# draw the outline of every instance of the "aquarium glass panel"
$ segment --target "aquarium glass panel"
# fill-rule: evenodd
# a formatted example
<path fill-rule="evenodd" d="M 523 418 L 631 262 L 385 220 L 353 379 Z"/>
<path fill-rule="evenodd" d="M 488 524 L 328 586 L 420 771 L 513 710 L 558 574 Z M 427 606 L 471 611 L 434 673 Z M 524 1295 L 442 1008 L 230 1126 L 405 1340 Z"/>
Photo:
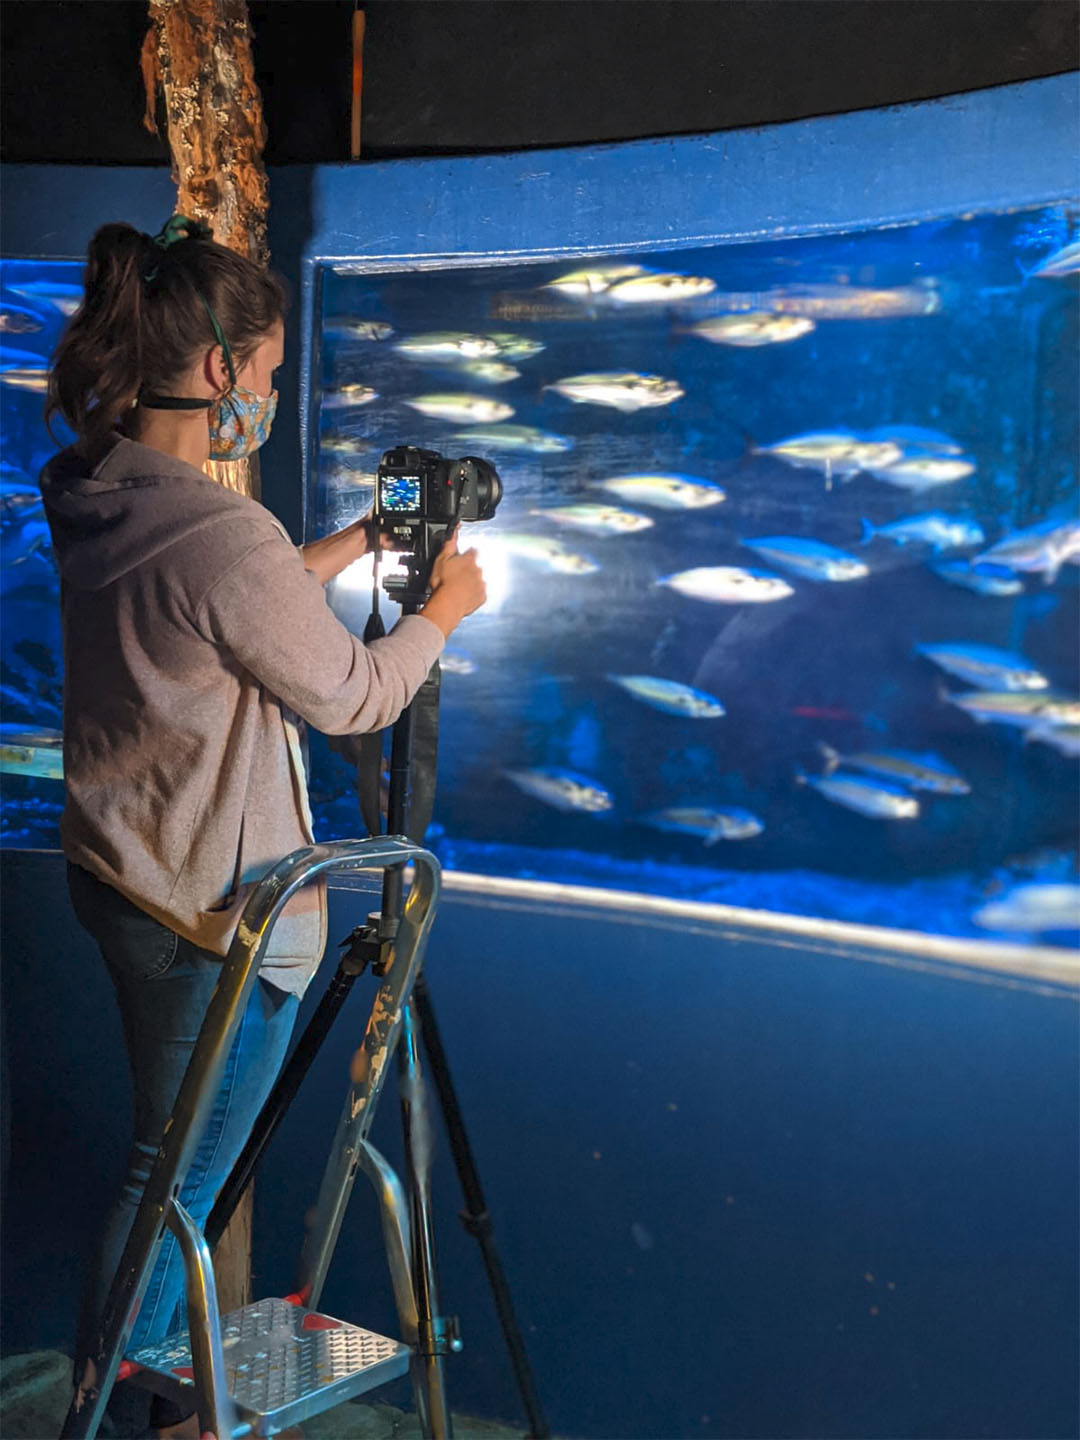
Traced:
<path fill-rule="evenodd" d="M 1075 929 L 1078 723 L 1077 300 L 1075 214 L 1060 206 L 823 237 L 554 261 L 387 272 L 339 261 L 318 267 L 319 325 L 307 498 L 308 539 L 345 525 L 368 510 L 382 452 L 401 444 L 494 462 L 506 491 L 494 518 L 462 525 L 461 543 L 481 552 L 491 599 L 453 635 L 442 663 L 439 787 L 429 840 L 447 866 L 491 874 L 590 884 L 943 934 L 1062 937 Z M 318 838 L 361 834 L 353 766 L 313 736 L 312 788 Z M 358 634 L 371 611 L 371 563 L 358 562 L 329 587 L 334 610 Z"/>
<path fill-rule="evenodd" d="M 63 326 L 82 298 L 82 265 L 74 262 L 5 261 L 0 269 L 0 463 L 3 474 L 3 499 L 0 514 L 0 586 L 2 590 L 2 626 L 0 630 L 0 728 L 0 843 L 7 847 L 54 848 L 59 845 L 58 826 L 63 800 L 60 742 L 62 669 L 59 617 L 59 583 L 37 481 L 38 471 L 57 450 L 42 421 L 48 360 Z M 63 444 L 73 438 L 61 422 L 53 426 Z"/>

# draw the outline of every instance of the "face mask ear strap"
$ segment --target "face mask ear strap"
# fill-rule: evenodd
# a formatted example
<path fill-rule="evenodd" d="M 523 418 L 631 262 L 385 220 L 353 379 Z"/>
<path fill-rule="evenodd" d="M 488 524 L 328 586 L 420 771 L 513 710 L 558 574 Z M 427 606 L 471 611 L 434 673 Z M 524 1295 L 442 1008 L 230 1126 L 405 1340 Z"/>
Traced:
<path fill-rule="evenodd" d="M 236 375 L 229 345 L 214 313 L 208 302 L 201 292 L 197 290 L 195 292 L 205 308 L 216 338 L 222 349 L 231 387 L 236 386 Z"/>

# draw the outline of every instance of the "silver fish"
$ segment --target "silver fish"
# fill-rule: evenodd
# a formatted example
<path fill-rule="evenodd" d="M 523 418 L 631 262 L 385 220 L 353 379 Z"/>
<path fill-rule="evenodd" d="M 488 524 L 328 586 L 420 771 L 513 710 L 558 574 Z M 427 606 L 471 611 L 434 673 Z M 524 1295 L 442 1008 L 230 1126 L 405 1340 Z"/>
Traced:
<path fill-rule="evenodd" d="M 868 544 L 879 536 L 884 540 L 894 540 L 898 544 L 928 544 L 936 554 L 974 544 L 982 544 L 986 538 L 981 526 L 960 516 L 948 516 L 940 510 L 931 510 L 921 516 L 907 516 L 900 520 L 893 520 L 883 526 L 872 526 L 869 520 L 863 520 L 863 544 Z"/>
<path fill-rule="evenodd" d="M 394 332 L 393 327 L 384 321 L 357 319 L 341 316 L 328 318 L 324 323 L 324 330 L 327 334 L 359 341 L 381 342 L 389 338 Z"/>
<path fill-rule="evenodd" d="M 1022 655 L 985 645 L 964 643 L 917 644 L 915 650 L 944 671 L 971 684 L 988 688 L 1015 692 L 1047 689 L 1050 681 Z"/>
<path fill-rule="evenodd" d="M 328 433 L 319 437 L 319 447 L 321 451 L 331 455 L 346 456 L 353 456 L 363 454 L 369 451 L 371 447 L 371 441 L 363 437 L 344 434 Z"/>
<path fill-rule="evenodd" d="M 609 674 L 606 678 L 642 702 L 663 712 L 693 719 L 718 718 L 726 713 L 723 704 L 713 696 L 681 683 L 648 675 L 623 675 Z"/>
<path fill-rule="evenodd" d="M 567 377 L 542 388 L 561 394 L 575 403 L 591 403 L 615 408 L 624 413 L 632 413 L 644 408 L 669 405 L 686 394 L 678 382 L 656 375 L 649 375 L 636 372 L 600 372 Z"/>
<path fill-rule="evenodd" d="M 9 334 L 27 334 L 40 332 L 44 327 L 44 321 L 38 313 L 30 309 L 12 304 L 4 304 L 0 309 L 0 335 Z"/>
<path fill-rule="evenodd" d="M 943 698 L 970 715 L 979 723 L 1001 723 L 1025 728 L 1080 724 L 1080 700 L 1064 695 L 1046 692 L 974 691 L 955 694 L 945 694 Z"/>
<path fill-rule="evenodd" d="M 84 292 L 82 286 L 68 283 L 48 280 L 39 280 L 18 284 L 9 284 L 7 288 L 32 302 L 44 302 L 53 306 L 65 315 L 72 316 L 81 304 Z"/>
<path fill-rule="evenodd" d="M 1035 742 L 1045 743 L 1055 749 L 1061 754 L 1070 758 L 1080 758 L 1080 722 L 1073 724 L 1034 724 L 1026 728 L 1024 743 Z"/>
<path fill-rule="evenodd" d="M 32 365 L 6 364 L 0 366 L 0 385 L 41 394 L 47 392 L 49 371 L 45 365 Z"/>
<path fill-rule="evenodd" d="M 344 385 L 324 392 L 322 398 L 322 409 L 334 409 L 363 406 L 378 398 L 377 392 L 369 387 L 357 383 Z"/>
<path fill-rule="evenodd" d="M 869 442 L 886 442 L 896 445 L 904 456 L 963 456 L 966 448 L 944 432 L 925 427 L 903 424 L 893 424 L 872 429 L 863 433 L 862 439 Z"/>
<path fill-rule="evenodd" d="M 708 277 L 686 275 L 672 272 L 647 272 L 641 275 L 618 281 L 607 290 L 605 298 L 618 305 L 669 304 L 702 297 L 716 290 L 716 282 Z"/>
<path fill-rule="evenodd" d="M 975 462 L 968 457 L 950 457 L 931 455 L 906 455 L 887 465 L 873 465 L 864 467 L 875 479 L 906 490 L 918 491 L 943 484 L 954 483 L 975 473 Z"/>
<path fill-rule="evenodd" d="M 654 523 L 649 517 L 611 505 L 583 503 L 565 506 L 530 510 L 531 514 L 547 518 L 559 524 L 582 530 L 600 537 L 636 533 L 652 527 Z"/>
<path fill-rule="evenodd" d="M 863 532 L 862 543 L 867 544 L 879 536 L 903 545 L 915 542 L 930 545 L 936 555 L 948 549 L 984 544 L 985 534 L 976 522 L 960 516 L 951 516 L 942 512 L 928 512 L 876 526 L 865 519 L 861 520 Z"/>
<path fill-rule="evenodd" d="M 903 453 L 900 446 L 890 440 L 864 440 L 851 431 L 811 432 L 787 438 L 769 445 L 753 447 L 753 453 L 773 455 L 796 467 L 815 469 L 825 474 L 829 481 L 833 478 L 848 479 L 875 466 L 881 467 L 900 460 Z"/>
<path fill-rule="evenodd" d="M 460 394 L 431 394 L 404 400 L 404 404 L 426 416 L 458 423 L 495 424 L 514 415 L 514 407 L 482 395 Z"/>
<path fill-rule="evenodd" d="M 573 439 L 530 426 L 520 425 L 492 425 L 482 426 L 469 430 L 456 432 L 453 438 L 468 443 L 487 445 L 493 448 L 542 454 L 563 453 L 572 449 L 574 445 Z"/>
<path fill-rule="evenodd" d="M 558 540 L 538 535 L 506 533 L 497 537 L 503 550 L 508 553 L 544 566 L 556 573 L 578 575 L 598 572 L 600 568 L 590 557 L 572 552 Z"/>
<path fill-rule="evenodd" d="M 610 792 L 596 781 L 572 771 L 551 767 L 537 767 L 532 769 L 503 771 L 507 778 L 523 792 L 561 811 L 597 814 L 612 810 L 614 802 Z"/>
<path fill-rule="evenodd" d="M 1014 887 L 1003 896 L 979 908 L 970 918 L 977 924 L 986 929 L 1032 933 L 1080 930 L 1080 884 L 1033 883 Z"/>
<path fill-rule="evenodd" d="M 613 264 L 580 269 L 566 273 L 545 284 L 542 288 L 554 290 L 563 295 L 579 298 L 586 298 L 607 292 L 614 284 L 646 273 L 645 267 L 635 264 Z"/>
<path fill-rule="evenodd" d="M 1036 278 L 1059 278 L 1080 272 L 1080 241 L 1073 241 L 1044 259 L 1036 268 L 1028 273 Z"/>
<path fill-rule="evenodd" d="M 497 355 L 503 360 L 526 360 L 542 352 L 546 347 L 542 342 L 530 337 L 525 337 L 509 332 L 489 332 L 486 338 L 495 344 Z"/>
<path fill-rule="evenodd" d="M 846 284 L 794 284 L 757 295 L 755 308 L 772 310 L 778 313 L 806 316 L 821 320 L 854 320 L 896 318 L 936 314 L 942 309 L 942 297 L 933 279 L 926 279 L 907 286 L 885 287 L 854 286 Z"/>
<path fill-rule="evenodd" d="M 779 577 L 759 571 L 730 566 L 716 567 L 698 567 L 661 578 L 656 584 L 664 585 L 688 597 L 716 603 L 766 603 L 780 600 L 794 593 L 793 588 Z"/>
<path fill-rule="evenodd" d="M 467 359 L 495 358 L 499 353 L 498 343 L 491 337 L 460 332 L 431 332 L 413 336 L 395 343 L 393 349 L 410 359 L 428 362 L 451 362 Z"/>
<path fill-rule="evenodd" d="M 23 523 L 38 516 L 43 508 L 43 498 L 39 487 L 28 481 L 22 482 L 5 478 L 0 493 L 0 523 L 4 526 Z"/>
<path fill-rule="evenodd" d="M 495 384 L 504 384 L 520 378 L 521 372 L 515 367 L 497 360 L 471 360 L 459 367 L 460 372 L 481 382 Z"/>
<path fill-rule="evenodd" d="M 659 473 L 621 476 L 597 482 L 596 487 L 613 494 L 619 498 L 665 510 L 687 510 L 711 507 L 723 502 L 727 494 L 718 484 L 683 475 Z"/>
<path fill-rule="evenodd" d="M 1001 566 L 1013 571 L 1042 573 L 1047 584 L 1054 582 L 1062 565 L 1080 555 L 1080 521 L 1073 520 L 1065 522 L 1049 520 L 1012 533 L 974 558 L 973 565 L 985 563 Z"/>
<path fill-rule="evenodd" d="M 841 768 L 879 775 L 913 789 L 920 789 L 942 794 L 970 794 L 972 788 L 954 767 L 937 755 L 918 753 L 895 749 L 843 754 L 822 742 L 819 747 L 826 765 L 826 777 Z"/>
<path fill-rule="evenodd" d="M 778 536 L 741 540 L 741 544 L 759 554 L 770 562 L 808 579 L 819 581 L 844 582 L 863 578 L 869 574 L 869 567 L 863 562 L 841 550 L 812 539 Z"/>
<path fill-rule="evenodd" d="M 809 785 L 831 801 L 870 818 L 912 819 L 917 817 L 920 809 L 918 800 L 905 789 L 864 775 L 837 772 L 831 775 L 815 777 L 800 771 L 796 777 L 798 783 Z"/>
<path fill-rule="evenodd" d="M 711 317 L 687 328 L 687 331 L 711 342 L 735 347 L 748 348 L 790 342 L 814 331 L 816 327 L 814 320 L 803 316 L 777 314 L 769 311 L 746 311 Z"/>
<path fill-rule="evenodd" d="M 642 822 L 656 829 L 701 837 L 707 847 L 721 840 L 735 840 L 751 838 L 763 832 L 764 826 L 760 819 L 747 810 L 736 807 L 716 808 L 693 806 L 674 806 L 642 816 Z"/>
<path fill-rule="evenodd" d="M 1022 593 L 1024 585 L 1004 567 L 982 565 L 978 566 L 968 560 L 956 559 L 929 565 L 930 570 L 942 579 L 970 590 L 978 594 L 989 596 L 1010 596 Z"/>

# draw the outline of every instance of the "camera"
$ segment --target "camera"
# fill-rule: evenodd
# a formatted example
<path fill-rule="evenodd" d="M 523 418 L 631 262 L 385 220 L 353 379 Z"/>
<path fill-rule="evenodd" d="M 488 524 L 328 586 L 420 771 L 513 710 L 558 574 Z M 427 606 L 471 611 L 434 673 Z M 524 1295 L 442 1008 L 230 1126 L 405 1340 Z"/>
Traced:
<path fill-rule="evenodd" d="M 408 566 L 424 585 L 447 532 L 460 522 L 492 519 L 504 491 L 500 479 L 492 463 L 478 457 L 446 458 L 436 452 L 409 446 L 399 446 L 383 453 L 377 472 L 373 518 L 381 534 L 390 538 L 390 548 L 413 556 Z"/>

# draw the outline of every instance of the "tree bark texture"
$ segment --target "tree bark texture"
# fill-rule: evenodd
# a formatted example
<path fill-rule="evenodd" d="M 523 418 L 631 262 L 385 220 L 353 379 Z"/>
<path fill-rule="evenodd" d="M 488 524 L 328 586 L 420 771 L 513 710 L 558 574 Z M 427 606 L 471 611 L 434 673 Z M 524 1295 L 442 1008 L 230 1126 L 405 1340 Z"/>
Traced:
<path fill-rule="evenodd" d="M 176 212 L 210 224 L 215 240 L 262 264 L 268 263 L 267 228 L 268 191 L 262 153 L 266 137 L 260 94 L 255 82 L 249 18 L 245 0 L 149 0 L 149 27 L 142 51 L 142 69 L 146 95 L 145 126 L 157 134 L 156 112 L 159 92 L 163 98 L 173 178 L 178 190 Z M 251 1243 L 253 1188 L 249 1185 L 214 1253 L 214 1264 L 220 1309 L 224 1313 L 249 1303 L 251 1296 Z M 206 474 L 225 487 L 259 498 L 257 458 L 232 462 L 206 462 Z"/>
<path fill-rule="evenodd" d="M 245 0 L 149 0 L 150 25 L 142 51 L 142 69 L 146 95 L 145 127 L 157 134 L 157 96 L 163 96 L 173 178 L 178 188 L 177 212 L 210 223 L 216 240 L 262 264 L 268 263 L 267 228 L 268 190 L 262 155 L 266 137 L 261 98 L 255 81 L 249 17 Z M 226 487 L 258 497 L 258 471 L 256 461 L 208 462 L 206 472 Z"/>

